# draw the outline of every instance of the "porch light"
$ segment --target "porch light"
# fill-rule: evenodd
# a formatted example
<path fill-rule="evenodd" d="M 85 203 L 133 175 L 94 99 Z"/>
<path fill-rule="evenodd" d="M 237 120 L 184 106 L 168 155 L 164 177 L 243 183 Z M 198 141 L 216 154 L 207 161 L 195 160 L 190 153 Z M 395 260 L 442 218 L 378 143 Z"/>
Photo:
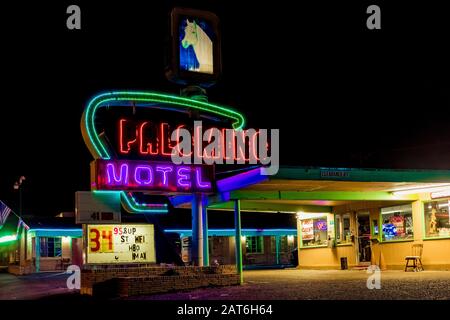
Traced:
<path fill-rule="evenodd" d="M 69 236 L 63 236 L 62 239 L 62 243 L 65 243 L 66 244 L 71 242 L 71 237 Z"/>

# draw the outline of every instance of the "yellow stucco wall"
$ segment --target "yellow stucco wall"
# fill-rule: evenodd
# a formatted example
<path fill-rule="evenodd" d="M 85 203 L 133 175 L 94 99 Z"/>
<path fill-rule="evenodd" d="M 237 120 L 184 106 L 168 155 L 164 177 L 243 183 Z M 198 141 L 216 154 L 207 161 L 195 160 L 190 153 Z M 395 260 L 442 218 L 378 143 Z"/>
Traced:
<path fill-rule="evenodd" d="M 61 243 L 62 247 L 62 258 L 71 258 L 72 256 L 71 238 L 66 237 L 65 239 L 64 236 Z"/>
<path fill-rule="evenodd" d="M 401 268 L 405 266 L 405 256 L 411 255 L 411 247 L 414 242 L 412 241 L 408 241 L 404 242 L 391 242 L 393 243 L 385 242 L 380 245 L 384 259 L 386 265 L 388 269 L 396 269 Z"/>
<path fill-rule="evenodd" d="M 381 248 L 385 262 L 389 270 L 390 269 L 403 269 L 405 265 L 405 256 L 411 255 L 411 249 L 413 244 L 418 243 L 422 243 L 424 247 L 423 248 L 422 262 L 425 268 L 429 270 L 440 269 L 450 269 L 450 239 L 440 239 L 438 240 L 412 241 L 392 243 L 385 243 L 381 244 Z"/>
<path fill-rule="evenodd" d="M 326 247 L 310 248 L 301 248 L 301 236 L 298 237 L 299 257 L 299 268 L 321 268 L 340 269 L 341 265 L 341 257 L 347 257 L 348 266 L 351 267 L 356 265 L 356 251 L 355 246 L 352 242 L 351 244 L 339 245 L 333 248 Z M 328 234 L 333 238 L 335 237 L 334 224 L 334 214 L 328 214 L 327 219 L 328 225 L 332 226 L 332 230 L 328 230 Z M 355 229 L 355 221 L 352 213 L 350 223 L 350 228 L 354 235 Z M 300 222 L 296 225 L 301 228 Z M 300 229 L 298 234 L 301 235 Z"/>
<path fill-rule="evenodd" d="M 422 261 L 426 270 L 427 266 L 432 269 L 436 268 L 441 269 L 450 269 L 450 239 L 442 239 L 440 240 L 431 240 L 423 241 L 424 246 L 423 257 Z"/>
<path fill-rule="evenodd" d="M 299 268 L 321 268 L 340 269 L 341 264 L 340 259 L 342 257 L 347 257 L 347 261 L 349 268 L 356 265 L 356 251 L 354 245 L 347 245 L 343 246 L 338 246 L 334 248 L 330 248 L 326 247 L 322 248 L 312 248 L 300 249 L 299 254 Z"/>

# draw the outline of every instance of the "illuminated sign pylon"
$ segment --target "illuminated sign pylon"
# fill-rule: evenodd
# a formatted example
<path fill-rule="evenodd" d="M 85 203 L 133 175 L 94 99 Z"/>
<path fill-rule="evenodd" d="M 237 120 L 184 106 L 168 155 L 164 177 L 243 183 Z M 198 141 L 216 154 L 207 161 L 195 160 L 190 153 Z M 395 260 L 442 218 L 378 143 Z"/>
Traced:
<path fill-rule="evenodd" d="M 167 211 L 167 204 L 158 203 L 154 204 L 142 203 L 133 196 L 133 192 L 140 192 L 145 191 L 154 194 L 168 195 L 179 193 L 210 193 L 214 191 L 214 172 L 212 166 L 200 165 L 177 165 L 171 162 L 160 162 L 147 157 L 146 159 L 126 159 L 127 152 L 133 143 L 132 139 L 124 144 L 119 143 L 118 150 L 114 150 L 104 137 L 104 130 L 101 126 L 106 125 L 97 119 L 98 112 L 104 108 L 126 107 L 188 112 L 195 110 L 203 114 L 228 121 L 234 130 L 243 128 L 245 121 L 243 115 L 231 109 L 209 103 L 171 95 L 148 92 L 136 92 L 124 91 L 100 94 L 94 97 L 88 104 L 82 116 L 81 125 L 84 140 L 95 160 L 92 166 L 93 170 L 91 185 L 96 192 L 120 192 L 122 204 L 127 211 L 134 212 L 162 213 Z M 145 145 L 159 155 L 170 155 L 170 146 L 164 146 L 164 139 L 160 138 L 154 141 L 154 146 Z M 119 133 L 123 125 L 125 121 L 119 121 Z M 144 120 L 140 125 L 142 130 L 147 124 Z M 146 146 L 140 146 L 138 150 L 142 150 Z M 166 128 L 161 124 L 162 130 Z M 117 154 L 121 155 L 118 160 Z M 164 131 L 159 133 L 164 135 Z M 121 141 L 126 138 L 122 137 Z"/>

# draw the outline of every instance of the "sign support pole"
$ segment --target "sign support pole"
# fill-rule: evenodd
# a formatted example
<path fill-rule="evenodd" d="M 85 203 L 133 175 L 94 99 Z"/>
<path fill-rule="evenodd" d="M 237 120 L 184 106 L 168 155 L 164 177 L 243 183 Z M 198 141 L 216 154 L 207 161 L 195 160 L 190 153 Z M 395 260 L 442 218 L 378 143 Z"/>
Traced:
<path fill-rule="evenodd" d="M 209 247 L 208 226 L 208 219 L 207 206 L 205 202 L 206 202 L 204 197 L 202 197 L 202 216 L 203 224 L 202 222 L 203 232 L 203 265 L 205 266 L 209 266 Z"/>
<path fill-rule="evenodd" d="M 281 240 L 280 236 L 276 235 L 278 236 L 275 236 L 276 248 L 276 263 L 277 265 L 280 264 L 280 244 Z"/>
<path fill-rule="evenodd" d="M 235 232 L 235 244 L 236 264 L 237 272 L 240 276 L 240 282 L 242 285 L 243 281 L 243 269 L 242 256 L 241 235 L 241 226 L 240 205 L 240 200 L 236 198 L 234 205 L 234 210 Z"/>
<path fill-rule="evenodd" d="M 203 266 L 204 264 L 203 246 L 204 242 L 203 227 L 203 208 L 202 197 L 199 195 L 194 195 L 191 202 L 192 222 L 192 259 L 195 265 L 199 266 Z"/>
<path fill-rule="evenodd" d="M 40 237 L 36 235 L 35 238 L 35 269 L 36 273 L 40 272 Z"/>

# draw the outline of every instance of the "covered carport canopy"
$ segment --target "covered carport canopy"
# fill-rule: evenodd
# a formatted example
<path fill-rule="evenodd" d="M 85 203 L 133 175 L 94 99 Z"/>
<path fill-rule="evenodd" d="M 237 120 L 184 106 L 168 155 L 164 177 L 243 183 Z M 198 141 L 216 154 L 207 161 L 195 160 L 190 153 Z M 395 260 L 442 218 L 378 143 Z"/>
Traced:
<path fill-rule="evenodd" d="M 192 234 L 194 253 L 200 265 L 208 265 L 209 261 L 208 238 L 207 208 L 218 210 L 234 210 L 235 234 L 236 239 L 240 239 L 241 232 L 240 211 L 269 212 L 298 212 L 317 213 L 332 212 L 332 207 L 354 204 L 366 204 L 370 202 L 397 204 L 417 200 L 421 192 L 430 188 L 450 188 L 450 170 L 397 170 L 375 169 L 321 168 L 297 167 L 281 167 L 276 175 L 271 176 L 265 175 L 265 169 L 260 167 L 237 173 L 231 173 L 226 177 L 217 180 L 217 193 L 206 198 L 196 195 L 171 197 L 171 202 L 175 207 L 192 208 Z M 236 265 L 242 281 L 242 255 L 240 242 L 236 240 Z"/>
<path fill-rule="evenodd" d="M 231 200 L 240 200 L 241 211 L 288 212 L 328 212 L 334 206 L 344 205 L 354 201 L 390 201 L 399 202 L 416 200 L 419 195 L 412 193 L 394 194 L 394 192 L 402 190 L 416 190 L 433 187 L 450 186 L 450 170 L 407 170 L 320 168 L 296 167 L 281 167 L 275 176 L 265 176 L 262 168 L 258 168 L 226 178 L 218 180 L 218 194 L 208 198 L 208 209 L 234 210 L 234 204 Z M 189 198 L 175 200 L 176 207 L 190 208 L 191 202 Z"/>

